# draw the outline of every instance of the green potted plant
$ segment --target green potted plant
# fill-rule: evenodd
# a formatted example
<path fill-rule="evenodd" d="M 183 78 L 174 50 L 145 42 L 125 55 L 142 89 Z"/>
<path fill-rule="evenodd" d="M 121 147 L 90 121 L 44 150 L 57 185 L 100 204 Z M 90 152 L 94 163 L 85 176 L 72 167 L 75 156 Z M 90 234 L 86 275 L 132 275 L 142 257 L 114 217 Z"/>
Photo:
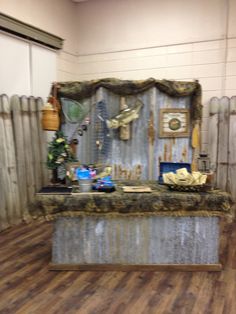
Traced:
<path fill-rule="evenodd" d="M 53 177 L 52 178 L 52 183 L 57 183 L 65 181 L 66 175 L 66 163 L 70 162 L 74 162 L 78 160 L 72 155 L 71 149 L 62 131 L 56 131 L 55 134 L 54 138 L 52 140 L 49 144 L 48 148 L 47 161 L 47 167 L 52 170 Z"/>

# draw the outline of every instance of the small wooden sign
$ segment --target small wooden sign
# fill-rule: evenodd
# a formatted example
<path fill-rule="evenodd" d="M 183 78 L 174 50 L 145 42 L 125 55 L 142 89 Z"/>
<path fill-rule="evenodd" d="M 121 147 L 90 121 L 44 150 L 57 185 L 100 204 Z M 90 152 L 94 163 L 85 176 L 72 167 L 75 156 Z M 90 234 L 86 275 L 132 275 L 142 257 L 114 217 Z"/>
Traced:
<path fill-rule="evenodd" d="M 159 120 L 159 136 L 160 138 L 171 137 L 189 137 L 189 123 L 190 125 L 189 110 L 187 109 L 180 109 L 176 108 L 172 109 L 173 108 L 168 108 L 166 109 L 160 109 Z"/>

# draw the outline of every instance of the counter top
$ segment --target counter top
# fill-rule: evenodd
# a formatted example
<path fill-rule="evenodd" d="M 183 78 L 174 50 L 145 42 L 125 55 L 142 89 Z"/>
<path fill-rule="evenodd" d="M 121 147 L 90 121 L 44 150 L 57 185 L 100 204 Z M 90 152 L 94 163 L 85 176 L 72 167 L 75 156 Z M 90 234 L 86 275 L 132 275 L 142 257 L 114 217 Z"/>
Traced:
<path fill-rule="evenodd" d="M 104 214 L 115 215 L 119 214 L 128 215 L 148 215 L 173 216 L 232 216 L 231 208 L 233 203 L 231 197 L 228 193 L 218 190 L 214 190 L 206 192 L 184 192 L 170 191 L 165 185 L 160 185 L 153 181 L 141 181 L 137 182 L 127 181 L 125 182 L 116 182 L 116 191 L 111 193 L 101 193 L 96 192 L 86 193 L 80 193 L 65 195 L 54 195 L 39 193 L 36 196 L 35 200 L 30 209 L 31 215 L 35 218 L 44 216 L 47 219 L 53 219 L 58 216 L 67 216 L 98 215 Z M 132 186 L 143 185 L 148 186 L 152 189 L 152 193 L 125 193 L 121 188 L 128 185 Z"/>

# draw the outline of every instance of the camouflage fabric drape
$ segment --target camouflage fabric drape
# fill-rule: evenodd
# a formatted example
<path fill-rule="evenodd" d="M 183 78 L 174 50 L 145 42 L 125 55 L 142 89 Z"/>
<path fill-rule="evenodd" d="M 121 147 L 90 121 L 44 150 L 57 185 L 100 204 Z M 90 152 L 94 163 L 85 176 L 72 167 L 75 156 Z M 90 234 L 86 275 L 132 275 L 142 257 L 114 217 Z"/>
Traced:
<path fill-rule="evenodd" d="M 31 207 L 30 212 L 33 217 L 43 217 L 51 219 L 62 216 L 99 215 L 103 214 L 112 216 L 120 214 L 123 215 L 148 215 L 171 216 L 215 216 L 232 217 L 232 199 L 228 193 L 217 190 L 206 192 L 194 192 L 190 193 L 170 191 L 165 185 L 159 185 L 153 181 L 146 181 L 141 183 L 152 188 L 152 193 L 124 193 L 122 189 L 122 184 L 117 181 L 117 191 L 112 193 L 86 193 L 77 193 L 73 195 L 55 195 L 37 194 L 35 202 Z M 141 181 L 136 182 L 130 181 L 129 185 L 139 185 Z"/>
<path fill-rule="evenodd" d="M 164 93 L 172 97 L 192 96 L 191 116 L 193 120 L 200 120 L 202 117 L 201 90 L 201 86 L 198 81 L 190 82 L 179 81 L 161 80 L 157 80 L 153 78 L 150 78 L 146 80 L 121 80 L 113 78 L 109 78 L 105 79 L 76 82 L 77 81 L 61 82 L 53 84 L 52 91 L 52 95 L 58 94 L 57 95 L 58 98 L 63 97 L 79 101 L 83 99 L 91 97 L 97 90 L 97 89 L 101 87 L 105 88 L 114 93 L 123 96 L 134 95 L 145 91 L 152 87 L 155 87 Z"/>

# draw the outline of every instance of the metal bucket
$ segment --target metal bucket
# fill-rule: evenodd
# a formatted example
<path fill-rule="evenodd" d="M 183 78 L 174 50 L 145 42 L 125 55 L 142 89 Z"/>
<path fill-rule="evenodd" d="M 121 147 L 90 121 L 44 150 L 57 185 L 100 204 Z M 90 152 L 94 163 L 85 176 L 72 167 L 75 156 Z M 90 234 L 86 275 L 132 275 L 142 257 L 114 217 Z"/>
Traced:
<path fill-rule="evenodd" d="M 79 180 L 79 188 L 80 192 L 90 192 L 92 187 L 92 180 L 90 179 L 83 179 Z"/>

